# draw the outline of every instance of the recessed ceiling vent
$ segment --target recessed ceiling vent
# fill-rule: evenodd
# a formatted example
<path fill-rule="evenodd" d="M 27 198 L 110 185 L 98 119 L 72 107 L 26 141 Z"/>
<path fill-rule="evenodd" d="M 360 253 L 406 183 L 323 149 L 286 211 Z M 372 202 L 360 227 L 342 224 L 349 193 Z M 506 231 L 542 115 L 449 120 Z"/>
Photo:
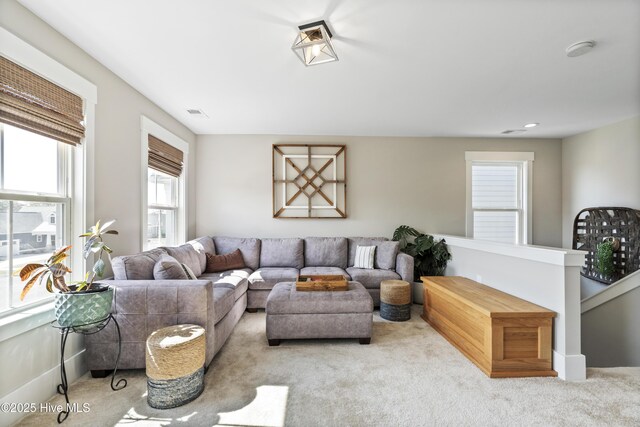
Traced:
<path fill-rule="evenodd" d="M 506 130 L 501 132 L 501 134 L 506 134 L 521 133 L 526 132 L 526 129 L 517 129 L 513 130 Z"/>
<path fill-rule="evenodd" d="M 207 114 L 202 111 L 203 110 L 197 109 L 187 109 L 187 112 L 192 116 L 198 118 L 208 118 Z"/>

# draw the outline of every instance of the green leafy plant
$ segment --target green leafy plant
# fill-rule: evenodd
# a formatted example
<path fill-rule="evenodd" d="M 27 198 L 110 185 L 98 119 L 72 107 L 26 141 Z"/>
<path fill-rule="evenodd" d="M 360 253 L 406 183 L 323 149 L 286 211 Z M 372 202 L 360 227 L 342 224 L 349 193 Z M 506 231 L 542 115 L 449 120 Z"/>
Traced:
<path fill-rule="evenodd" d="M 615 250 L 614 243 L 611 241 L 604 241 L 597 245 L 596 254 L 596 261 L 595 265 L 596 269 L 603 277 L 608 278 L 612 278 L 615 273 L 615 268 L 614 264 L 613 257 Z"/>
<path fill-rule="evenodd" d="M 80 290 L 91 287 L 96 277 L 103 278 L 105 267 L 105 262 L 102 256 L 106 253 L 111 262 L 111 257 L 112 249 L 107 246 L 102 237 L 107 234 L 118 235 L 118 231 L 108 229 L 116 220 L 111 220 L 101 225 L 99 221 L 87 231 L 79 236 L 87 238 L 83 250 L 83 257 L 87 260 L 91 254 L 96 254 L 96 259 L 91 271 L 87 272 L 83 281 L 75 282 L 77 286 L 76 290 Z"/>
<path fill-rule="evenodd" d="M 63 262 L 68 256 L 68 252 L 72 246 L 66 246 L 55 251 L 48 259 L 45 263 L 30 263 L 25 265 L 18 273 L 22 282 L 27 281 L 20 295 L 20 300 L 24 300 L 25 296 L 36 283 L 39 285 L 44 281 L 48 292 L 53 292 L 54 287 L 62 292 L 69 292 L 70 290 L 65 281 L 64 276 L 72 271 Z"/>
<path fill-rule="evenodd" d="M 400 242 L 400 250 L 405 253 L 414 257 L 414 280 L 419 281 L 421 276 L 439 276 L 443 275 L 451 255 L 444 239 L 437 241 L 433 236 L 422 233 L 411 227 L 405 225 L 401 225 L 394 231 L 393 240 Z"/>
<path fill-rule="evenodd" d="M 101 226 L 99 221 L 86 232 L 79 236 L 87 238 L 83 251 L 83 255 L 86 260 L 92 254 L 96 254 L 97 258 L 91 270 L 86 273 L 84 280 L 72 282 L 72 286 L 67 285 L 64 276 L 72 270 L 62 262 L 69 256 L 70 246 L 57 249 L 45 263 L 29 263 L 16 273 L 23 282 L 27 281 L 21 293 L 20 299 L 23 300 L 31 288 L 35 285 L 44 282 L 48 292 L 54 292 L 54 287 L 61 292 L 78 292 L 83 290 L 90 289 L 96 277 L 102 278 L 105 270 L 105 263 L 102 256 L 106 252 L 109 258 L 112 251 L 103 240 L 103 236 L 107 234 L 118 234 L 117 230 L 107 230 L 116 220 L 112 220 Z"/>

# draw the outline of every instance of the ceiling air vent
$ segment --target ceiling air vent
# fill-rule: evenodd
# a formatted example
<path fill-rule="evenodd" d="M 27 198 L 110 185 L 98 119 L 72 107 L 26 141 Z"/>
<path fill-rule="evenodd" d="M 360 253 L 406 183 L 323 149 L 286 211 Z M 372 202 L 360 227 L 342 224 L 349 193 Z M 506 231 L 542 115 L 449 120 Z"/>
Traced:
<path fill-rule="evenodd" d="M 506 130 L 501 132 L 501 134 L 508 134 L 519 133 L 526 132 L 526 129 L 517 129 L 513 130 Z"/>
<path fill-rule="evenodd" d="M 187 111 L 191 116 L 199 118 L 208 118 L 208 116 L 202 110 L 198 109 L 187 109 Z"/>

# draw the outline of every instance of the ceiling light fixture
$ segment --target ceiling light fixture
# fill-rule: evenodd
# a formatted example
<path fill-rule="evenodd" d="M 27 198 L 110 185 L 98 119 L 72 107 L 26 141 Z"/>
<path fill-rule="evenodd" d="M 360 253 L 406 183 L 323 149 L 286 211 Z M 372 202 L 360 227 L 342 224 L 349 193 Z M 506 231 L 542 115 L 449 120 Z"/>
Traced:
<path fill-rule="evenodd" d="M 328 28 L 324 20 L 319 21 L 299 26 L 299 31 L 292 47 L 292 49 L 306 66 L 314 65 L 339 60 L 331 43 L 332 34 Z"/>
<path fill-rule="evenodd" d="M 591 50 L 596 44 L 596 42 L 592 40 L 582 41 L 573 44 L 566 48 L 566 53 L 568 57 L 576 57 L 585 54 Z"/>
<path fill-rule="evenodd" d="M 524 125 L 524 128 L 531 128 L 535 127 L 539 125 L 539 123 L 529 123 Z"/>

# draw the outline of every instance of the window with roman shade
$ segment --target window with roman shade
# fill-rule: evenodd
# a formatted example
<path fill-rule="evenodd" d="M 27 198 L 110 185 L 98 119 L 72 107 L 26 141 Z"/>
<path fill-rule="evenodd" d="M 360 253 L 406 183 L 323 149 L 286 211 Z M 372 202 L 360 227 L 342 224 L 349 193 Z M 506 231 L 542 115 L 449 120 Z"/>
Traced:
<path fill-rule="evenodd" d="M 0 55 L 0 122 L 68 144 L 73 145 L 80 144 L 85 135 L 83 107 L 83 100 L 78 96 Z"/>
<path fill-rule="evenodd" d="M 163 246 L 170 246 L 178 244 L 184 241 L 184 186 L 185 152 L 177 138 L 163 129 L 158 129 L 158 125 L 150 126 L 148 123 L 146 127 L 155 127 L 157 132 L 143 127 L 143 134 L 146 133 L 146 138 L 148 155 L 147 170 L 147 188 L 146 207 L 147 211 L 145 219 L 143 242 L 145 249 Z M 152 132 L 162 137 L 155 136 Z"/>
<path fill-rule="evenodd" d="M 180 150 L 150 134 L 148 136 L 148 167 L 167 174 L 174 177 L 178 177 L 181 175 L 183 166 L 183 152 Z"/>
<path fill-rule="evenodd" d="M 71 213 L 78 205 L 82 206 L 82 196 L 75 187 L 75 181 L 71 179 L 72 173 L 84 174 L 84 166 L 73 161 L 73 150 L 83 150 L 79 145 L 85 139 L 84 114 L 84 99 L 37 74 L 0 55 L 0 317 L 31 306 L 48 302 L 52 297 L 43 285 L 35 286 L 24 299 L 20 298 L 20 290 L 24 284 L 12 273 L 30 263 L 44 262 L 54 250 L 73 241 L 72 235 L 77 235 L 80 231 L 74 228 L 77 224 L 71 220 Z"/>

